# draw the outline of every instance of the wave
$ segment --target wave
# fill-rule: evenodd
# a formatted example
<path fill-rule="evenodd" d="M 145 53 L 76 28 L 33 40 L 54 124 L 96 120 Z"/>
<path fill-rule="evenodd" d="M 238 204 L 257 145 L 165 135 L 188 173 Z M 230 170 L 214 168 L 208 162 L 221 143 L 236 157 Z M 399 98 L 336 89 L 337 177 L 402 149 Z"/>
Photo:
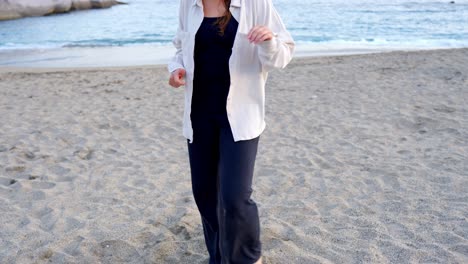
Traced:
<path fill-rule="evenodd" d="M 84 41 L 85 42 L 79 41 L 81 42 L 63 43 L 52 43 L 30 44 L 12 43 L 8 43 L 0 44 L 0 51 L 19 50 L 28 50 L 35 49 L 40 50 L 64 48 L 94 48 L 113 47 L 136 46 L 162 46 L 167 45 L 171 42 L 167 41 L 159 41 L 157 42 L 153 41 L 149 41 L 143 42 L 133 41 L 105 43 L 96 43 Z"/>
<path fill-rule="evenodd" d="M 309 45 L 324 46 L 335 46 L 352 47 L 350 48 L 358 47 L 362 47 L 366 48 L 371 47 L 383 48 L 404 47 L 425 48 L 430 47 L 445 47 L 449 48 L 464 47 L 468 47 L 468 39 L 464 40 L 452 39 L 430 39 L 398 40 L 391 40 L 379 38 L 366 38 L 358 40 L 332 40 L 318 41 L 300 40 L 296 40 L 297 44 Z"/>
<path fill-rule="evenodd" d="M 392 40 L 381 38 L 364 38 L 357 40 L 350 40 L 323 38 L 312 37 L 308 38 L 304 38 L 294 39 L 298 45 L 304 45 L 328 48 L 326 47 L 347 48 L 396 48 L 400 47 L 421 48 L 429 48 L 433 47 L 438 48 L 449 48 L 468 47 L 468 39 L 418 39 Z M 122 40 L 104 40 L 102 39 L 98 41 L 92 40 L 80 41 L 68 43 L 46 43 L 38 44 L 4 43 L 0 45 L 0 51 L 13 50 L 49 49 L 66 48 L 90 48 L 113 47 L 136 46 L 165 46 L 172 45 L 171 40 L 157 40 L 159 41 L 144 39 Z"/>

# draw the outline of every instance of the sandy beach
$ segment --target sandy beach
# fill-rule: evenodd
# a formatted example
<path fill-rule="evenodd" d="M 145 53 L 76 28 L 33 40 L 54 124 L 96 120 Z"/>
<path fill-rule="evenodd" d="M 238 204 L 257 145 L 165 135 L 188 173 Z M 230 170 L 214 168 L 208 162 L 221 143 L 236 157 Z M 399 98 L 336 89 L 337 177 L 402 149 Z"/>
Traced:
<path fill-rule="evenodd" d="M 259 207 L 264 264 L 307 263 L 468 263 L 468 48 L 416 51 L 396 51 L 374 54 L 296 58 L 285 70 L 271 72 L 267 87 L 266 129 L 260 138 L 253 188 L 253 198 Z M 192 197 L 186 140 L 182 135 L 183 88 L 173 89 L 167 83 L 168 74 L 164 65 L 107 68 L 0 68 L 0 263 L 207 263 L 208 255 L 205 249 L 200 217 Z"/>

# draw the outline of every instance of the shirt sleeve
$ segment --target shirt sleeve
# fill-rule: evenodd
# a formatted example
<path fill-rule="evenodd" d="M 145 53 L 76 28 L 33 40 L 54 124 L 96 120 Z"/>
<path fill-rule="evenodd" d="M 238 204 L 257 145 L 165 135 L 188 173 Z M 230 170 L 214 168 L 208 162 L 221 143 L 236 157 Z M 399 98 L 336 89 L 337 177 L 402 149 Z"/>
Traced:
<path fill-rule="evenodd" d="M 287 30 L 283 22 L 275 8 L 271 0 L 263 0 L 264 5 L 262 9 L 265 13 L 264 21 L 265 21 L 264 25 L 268 27 L 274 34 L 274 37 L 270 40 L 262 42 L 258 44 L 258 55 L 261 63 L 266 71 L 270 71 L 274 69 L 283 69 L 291 60 L 294 52 L 295 44 L 293 38 Z"/>
<path fill-rule="evenodd" d="M 183 10 L 184 0 L 181 0 L 179 4 L 179 21 L 177 30 L 176 34 L 172 40 L 172 43 L 176 49 L 175 55 L 172 57 L 167 66 L 168 71 L 171 72 L 179 68 L 184 68 L 183 60 L 182 41 L 182 33 L 184 30 L 184 24 L 183 20 L 185 16 L 184 17 Z"/>

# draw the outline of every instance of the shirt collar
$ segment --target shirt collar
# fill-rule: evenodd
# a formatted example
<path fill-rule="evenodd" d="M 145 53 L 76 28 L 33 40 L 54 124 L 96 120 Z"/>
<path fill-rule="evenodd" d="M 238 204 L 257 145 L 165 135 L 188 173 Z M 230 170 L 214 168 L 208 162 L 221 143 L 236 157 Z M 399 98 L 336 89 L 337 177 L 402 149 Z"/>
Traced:
<path fill-rule="evenodd" d="M 241 5 L 241 1 L 239 0 L 231 0 L 231 6 L 238 7 L 242 6 Z"/>
<path fill-rule="evenodd" d="M 231 0 L 231 6 L 236 7 L 240 7 L 241 5 L 240 0 Z M 193 5 L 197 5 L 201 7 L 202 5 L 202 0 L 193 0 Z"/>

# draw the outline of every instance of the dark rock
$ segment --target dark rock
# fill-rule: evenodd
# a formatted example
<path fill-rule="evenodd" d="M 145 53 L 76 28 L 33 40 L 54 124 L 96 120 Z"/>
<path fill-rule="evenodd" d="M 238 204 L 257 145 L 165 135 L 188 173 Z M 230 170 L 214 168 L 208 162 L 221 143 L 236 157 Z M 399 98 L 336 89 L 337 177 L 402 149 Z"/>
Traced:
<path fill-rule="evenodd" d="M 40 2 L 36 0 L 0 0 L 0 21 L 32 16 L 42 16 L 69 12 L 75 10 L 79 10 L 95 8 L 108 8 L 114 5 L 123 4 L 127 4 L 127 3 L 114 0 L 44 0 Z"/>

